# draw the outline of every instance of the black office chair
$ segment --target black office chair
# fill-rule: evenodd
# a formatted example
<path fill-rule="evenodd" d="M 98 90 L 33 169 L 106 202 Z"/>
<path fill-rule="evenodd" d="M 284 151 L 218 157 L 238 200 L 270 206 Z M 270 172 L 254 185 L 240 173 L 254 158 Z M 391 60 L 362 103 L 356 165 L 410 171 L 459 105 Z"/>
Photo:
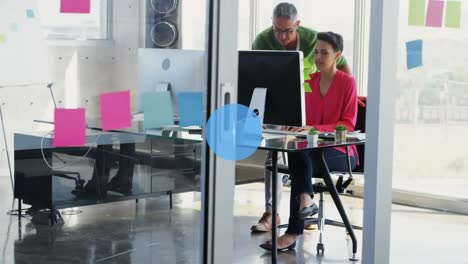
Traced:
<path fill-rule="evenodd" d="M 53 170 L 52 173 L 52 175 L 58 177 L 67 179 L 72 180 L 75 182 L 75 188 L 78 189 L 83 189 L 83 187 L 85 182 L 86 181 L 82 179 L 80 174 L 79 172 L 69 171 Z M 59 156 L 54 153 L 53 152 L 53 156 L 58 159 L 64 163 L 66 162 L 59 157 Z"/>
<path fill-rule="evenodd" d="M 313 192 L 320 195 L 318 218 L 309 218 L 305 220 L 305 224 L 317 224 L 320 232 L 319 241 L 317 244 L 317 254 L 324 253 L 323 234 L 322 236 L 324 225 L 329 225 L 341 227 L 345 227 L 345 225 L 341 222 L 329 219 L 325 219 L 324 216 L 323 196 L 324 192 L 328 192 L 327 186 L 321 182 L 319 183 L 313 184 Z M 359 157 L 359 160 L 358 164 L 354 170 L 344 173 L 340 173 L 337 181 L 335 185 L 336 188 L 339 193 L 344 193 L 353 180 L 353 172 L 358 172 L 362 173 L 364 170 L 364 145 L 358 145 L 356 146 Z M 358 105 L 358 111 L 355 129 L 365 133 L 366 108 Z M 278 173 L 291 174 L 287 165 L 277 165 Z M 351 225 L 353 229 L 362 230 L 360 226 Z M 278 228 L 287 228 L 288 224 L 278 225 Z M 351 168 L 348 152 L 348 168 Z M 271 166 L 267 166 L 267 169 L 271 170 Z"/>

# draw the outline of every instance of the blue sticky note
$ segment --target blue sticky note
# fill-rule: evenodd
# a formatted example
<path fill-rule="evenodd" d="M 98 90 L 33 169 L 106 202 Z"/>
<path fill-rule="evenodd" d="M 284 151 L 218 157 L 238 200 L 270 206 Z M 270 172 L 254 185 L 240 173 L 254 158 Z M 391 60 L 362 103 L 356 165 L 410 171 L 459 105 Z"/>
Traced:
<path fill-rule="evenodd" d="M 180 119 L 179 124 L 181 127 L 192 126 L 202 126 L 204 109 L 203 104 L 203 92 L 182 92 L 177 94 L 177 102 L 179 111 L 179 115 Z"/>
<path fill-rule="evenodd" d="M 144 127 L 145 129 L 162 128 L 167 126 L 174 125 L 174 115 L 172 105 L 171 97 L 169 92 L 165 91 L 166 92 L 151 92 L 145 93 L 143 97 Z"/>
<path fill-rule="evenodd" d="M 26 13 L 27 18 L 34 18 L 34 11 L 32 9 L 28 9 L 27 8 Z"/>
<path fill-rule="evenodd" d="M 407 59 L 407 69 L 411 69 L 422 66 L 422 53 L 423 41 L 421 40 L 415 40 L 406 43 Z"/>

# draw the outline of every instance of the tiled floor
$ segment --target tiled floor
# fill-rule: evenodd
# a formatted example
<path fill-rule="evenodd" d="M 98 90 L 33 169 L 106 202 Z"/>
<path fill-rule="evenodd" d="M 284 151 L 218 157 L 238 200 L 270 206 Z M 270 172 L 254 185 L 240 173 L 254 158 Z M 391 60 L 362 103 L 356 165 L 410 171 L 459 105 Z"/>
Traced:
<path fill-rule="evenodd" d="M 78 215 L 64 215 L 65 225 L 52 228 L 32 225 L 29 219 L 23 218 L 20 223 L 15 216 L 10 217 L 5 213 L 12 205 L 11 190 L 8 177 L 0 177 L 0 263 L 199 263 L 200 194 L 196 193 L 188 193 L 175 196 L 175 208 L 170 212 L 167 197 L 140 200 L 139 205 L 131 201 L 83 207 Z M 468 216 L 454 215 L 394 205 L 392 216 L 391 263 L 468 263 Z M 270 234 L 250 235 L 250 225 L 257 221 L 263 210 L 263 187 L 260 182 L 236 187 L 235 208 L 235 232 L 234 259 L 225 262 L 244 263 L 270 263 L 270 254 L 257 246 L 269 238 Z M 296 250 L 278 255 L 281 263 L 348 263 L 350 243 L 343 228 L 327 227 L 325 231 L 325 257 L 316 257 L 315 247 L 318 236 L 318 231 L 306 231 L 299 241 Z M 342 197 L 351 221 L 359 226 L 362 222 L 362 199 Z M 289 190 L 285 187 L 281 209 L 281 216 L 284 223 L 287 219 Z M 326 216 L 333 219 L 338 219 L 338 215 L 330 198 L 326 197 Z M 357 231 L 360 257 L 362 232 Z"/>

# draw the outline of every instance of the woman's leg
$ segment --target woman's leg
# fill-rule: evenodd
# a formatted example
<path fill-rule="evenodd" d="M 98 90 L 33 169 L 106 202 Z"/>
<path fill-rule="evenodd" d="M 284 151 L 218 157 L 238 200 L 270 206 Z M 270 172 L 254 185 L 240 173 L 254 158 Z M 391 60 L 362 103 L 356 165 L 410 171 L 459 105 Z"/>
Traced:
<path fill-rule="evenodd" d="M 348 171 L 347 157 L 346 154 L 338 150 L 331 148 L 329 148 L 324 150 L 324 154 L 327 165 L 330 171 Z M 356 167 L 357 163 L 357 158 L 355 155 L 354 157 L 350 157 L 351 165 L 351 170 L 352 170 Z M 316 162 L 318 161 L 314 161 L 314 163 Z"/>
<path fill-rule="evenodd" d="M 315 160 L 311 159 L 312 151 L 305 151 L 298 153 L 290 153 L 288 157 L 289 165 L 291 173 L 291 185 L 290 208 L 290 215 L 288 228 L 285 234 L 278 238 L 278 249 L 292 247 L 298 236 L 303 233 L 304 225 L 304 221 L 299 218 L 298 212 L 300 208 L 300 195 L 305 193 L 308 194 L 312 194 L 313 190 L 311 178 L 313 174 L 319 173 L 318 168 L 320 160 Z M 346 154 L 333 149 L 326 149 L 324 152 L 325 159 L 330 170 L 347 170 L 347 161 Z M 356 157 L 351 157 L 351 162 L 352 170 L 356 165 L 357 161 Z M 260 245 L 263 248 L 271 250 L 271 242 Z"/>
<path fill-rule="evenodd" d="M 313 194 L 313 190 L 311 176 L 319 173 L 317 169 L 319 165 L 320 160 L 312 160 L 311 155 L 312 151 L 304 151 L 296 153 L 289 153 L 289 166 L 291 173 L 291 188 L 289 224 L 286 233 L 289 234 L 303 234 L 304 220 L 300 219 L 298 214 L 301 205 L 300 194 Z M 347 159 L 346 154 L 334 149 L 324 149 L 325 159 L 330 170 L 334 170 L 347 171 Z M 351 157 L 351 169 L 355 168 L 357 160 L 356 157 Z"/>
<path fill-rule="evenodd" d="M 295 246 L 295 243 L 297 236 L 303 234 L 304 224 L 304 220 L 299 219 L 298 214 L 300 203 L 299 197 L 301 193 L 312 193 L 312 186 L 310 176 L 312 166 L 310 156 L 310 152 L 306 151 L 288 154 L 288 161 L 291 174 L 291 185 L 290 208 L 290 214 L 288 228 L 285 234 L 278 238 L 277 249 L 289 249 Z M 268 250 L 272 250 L 271 241 L 263 244 L 259 246 Z"/>

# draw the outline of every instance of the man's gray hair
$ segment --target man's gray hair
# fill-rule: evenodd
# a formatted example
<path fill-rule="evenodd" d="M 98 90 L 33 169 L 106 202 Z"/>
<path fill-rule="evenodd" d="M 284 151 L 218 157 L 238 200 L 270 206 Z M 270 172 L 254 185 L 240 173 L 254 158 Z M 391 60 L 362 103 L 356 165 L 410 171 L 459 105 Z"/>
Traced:
<path fill-rule="evenodd" d="M 283 18 L 290 19 L 294 22 L 298 21 L 297 20 L 297 11 L 296 7 L 292 4 L 291 3 L 283 2 L 284 3 L 280 3 L 274 8 L 273 13 L 273 19 L 278 18 Z"/>

